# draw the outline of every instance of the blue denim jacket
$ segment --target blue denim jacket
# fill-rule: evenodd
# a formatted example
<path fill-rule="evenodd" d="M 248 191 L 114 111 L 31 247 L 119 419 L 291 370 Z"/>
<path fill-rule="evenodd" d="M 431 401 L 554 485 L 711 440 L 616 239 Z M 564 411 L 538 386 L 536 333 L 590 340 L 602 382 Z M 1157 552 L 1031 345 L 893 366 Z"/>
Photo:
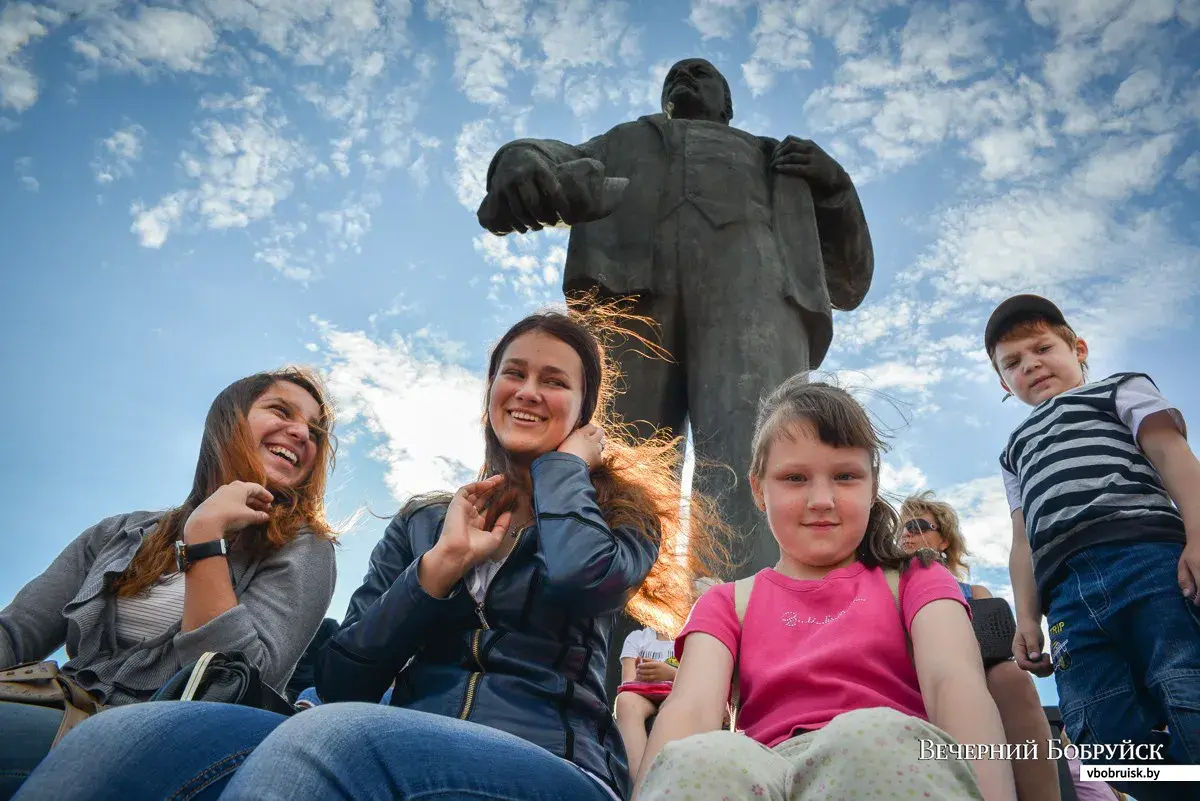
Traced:
<path fill-rule="evenodd" d="M 554 452 L 539 457 L 531 466 L 535 523 L 523 532 L 491 584 L 482 604 L 477 604 L 461 580 L 446 599 L 433 598 L 418 584 L 418 560 L 436 544 L 447 507 L 437 503 L 396 516 L 373 551 L 364 584 L 355 592 L 341 628 L 318 659 L 317 690 L 323 701 L 377 701 L 395 680 L 392 705 L 468 720 L 514 734 L 574 763 L 608 782 L 621 797 L 628 797 L 631 783 L 625 751 L 605 694 L 604 681 L 610 635 L 617 614 L 641 584 L 658 556 L 658 544 L 632 529 L 610 529 L 601 514 L 585 461 L 572 455 Z"/>

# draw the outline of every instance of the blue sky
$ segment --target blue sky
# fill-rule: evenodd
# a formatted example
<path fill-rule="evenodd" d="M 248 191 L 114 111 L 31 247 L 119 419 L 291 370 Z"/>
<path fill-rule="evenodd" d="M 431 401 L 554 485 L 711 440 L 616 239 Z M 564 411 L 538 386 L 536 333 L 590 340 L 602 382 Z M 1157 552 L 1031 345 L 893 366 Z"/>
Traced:
<path fill-rule="evenodd" d="M 860 310 L 837 316 L 834 349 L 824 365 L 849 386 L 885 392 L 902 404 L 873 403 L 895 435 L 885 482 L 895 492 L 931 487 L 958 504 L 975 557 L 976 579 L 1007 595 L 1007 515 L 995 456 L 1024 411 L 1014 400 L 1004 404 L 979 343 L 990 306 L 1013 291 L 1038 291 L 1056 299 L 1091 346 L 1093 373 L 1146 370 L 1190 419 L 1200 415 L 1195 357 L 1200 253 L 1200 2 L 1192 0 L 1043 0 L 909 4 L 884 0 L 702 0 L 650 3 L 507 0 L 214 0 L 136 5 L 109 0 L 66 0 L 49 4 L 6 3 L 0 11 L 0 257 L 6 290 L 0 297 L 1 366 L 8 385 L 0 503 L 9 515 L 0 597 L 6 600 L 80 531 L 108 514 L 177 504 L 189 488 L 204 414 L 215 392 L 241 375 L 290 362 L 314 363 L 326 373 L 339 405 L 341 449 L 329 499 L 335 518 L 362 506 L 388 516 L 408 493 L 452 485 L 478 463 L 481 374 L 488 345 L 523 312 L 558 299 L 566 232 L 498 239 L 474 221 L 488 159 L 500 143 L 522 135 L 580 141 L 655 108 L 666 66 L 681 57 L 706 56 L 731 79 L 737 125 L 757 134 L 810 137 L 839 157 L 858 183 L 876 246 L 876 281 Z M 385 522 L 368 518 L 343 539 L 332 616 L 340 617 Z"/>

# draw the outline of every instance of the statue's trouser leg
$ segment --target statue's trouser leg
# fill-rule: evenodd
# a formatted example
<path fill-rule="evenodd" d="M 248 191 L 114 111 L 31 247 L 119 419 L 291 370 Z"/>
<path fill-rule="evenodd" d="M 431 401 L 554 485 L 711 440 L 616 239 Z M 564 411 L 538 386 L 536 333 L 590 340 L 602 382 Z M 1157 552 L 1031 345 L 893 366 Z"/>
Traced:
<path fill-rule="evenodd" d="M 747 481 L 758 401 L 789 377 L 809 367 L 809 339 L 801 314 L 784 296 L 783 266 L 772 230 L 763 223 L 744 223 L 704 230 L 688 250 L 695 259 L 681 281 L 685 349 L 677 356 L 686 363 L 690 423 L 698 461 L 693 486 L 720 496 L 722 513 L 738 534 L 734 556 L 742 561 L 736 575 L 747 575 L 778 562 L 778 547 L 754 501 Z M 704 465 L 714 462 L 728 467 Z"/>

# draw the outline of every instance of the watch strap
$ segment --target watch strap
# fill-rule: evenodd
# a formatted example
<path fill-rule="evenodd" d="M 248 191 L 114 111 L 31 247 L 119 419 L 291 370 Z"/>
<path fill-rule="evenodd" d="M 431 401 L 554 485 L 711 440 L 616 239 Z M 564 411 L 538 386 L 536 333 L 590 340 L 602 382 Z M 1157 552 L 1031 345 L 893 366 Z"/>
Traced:
<path fill-rule="evenodd" d="M 200 543 L 187 544 L 180 540 L 176 542 L 175 546 L 177 569 L 181 572 L 186 571 L 192 564 L 203 559 L 218 556 L 225 556 L 228 552 L 228 543 L 223 537 L 219 539 Z"/>

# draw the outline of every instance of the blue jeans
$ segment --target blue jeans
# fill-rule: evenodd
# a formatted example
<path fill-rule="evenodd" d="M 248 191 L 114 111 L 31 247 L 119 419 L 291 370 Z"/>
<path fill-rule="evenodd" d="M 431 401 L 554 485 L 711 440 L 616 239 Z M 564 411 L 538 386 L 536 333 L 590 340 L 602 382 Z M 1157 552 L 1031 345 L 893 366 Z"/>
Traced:
<path fill-rule="evenodd" d="M 318 706 L 289 718 L 245 707 L 201 702 L 151 702 L 107 711 L 73 730 L 30 777 L 15 799 L 66 801 L 184 801 L 190 799 L 280 799 L 284 801 L 343 798 L 467 799 L 611 801 L 607 793 L 574 765 L 513 735 L 469 722 L 377 704 L 343 703 Z"/>
<path fill-rule="evenodd" d="M 1180 592 L 1175 572 L 1183 548 L 1179 544 L 1146 542 L 1095 546 L 1075 554 L 1066 562 L 1066 574 L 1051 591 L 1048 619 L 1061 714 L 1069 736 L 1078 744 L 1119 745 L 1123 740 L 1160 746 L 1165 763 L 1200 764 L 1200 611 Z M 1175 783 L 1116 784 L 1141 801 L 1174 801 L 1200 797 L 1200 793 Z M 1108 757 L 1084 762 L 1114 763 L 1120 761 Z M 1167 724 L 1169 735 L 1155 729 Z"/>
<path fill-rule="evenodd" d="M 74 728 L 30 776 L 15 798 L 19 800 L 72 801 L 119 799 L 154 801 L 197 799 L 215 801 L 254 747 L 287 718 L 277 714 L 240 706 L 201 702 L 161 702 L 142 703 L 107 710 Z"/>
<path fill-rule="evenodd" d="M 0 801 L 9 800 L 30 774 L 49 752 L 63 718 L 62 710 L 37 705 L 9 702 L 0 702 L 0 730 L 3 734 L 0 740 Z"/>
<path fill-rule="evenodd" d="M 338 703 L 313 708 L 286 721 L 254 751 L 221 797 L 222 801 L 290 801 L 380 798 L 519 801 L 609 801 L 609 794 L 573 764 L 518 737 L 482 725 L 406 709 L 361 703 Z"/>

